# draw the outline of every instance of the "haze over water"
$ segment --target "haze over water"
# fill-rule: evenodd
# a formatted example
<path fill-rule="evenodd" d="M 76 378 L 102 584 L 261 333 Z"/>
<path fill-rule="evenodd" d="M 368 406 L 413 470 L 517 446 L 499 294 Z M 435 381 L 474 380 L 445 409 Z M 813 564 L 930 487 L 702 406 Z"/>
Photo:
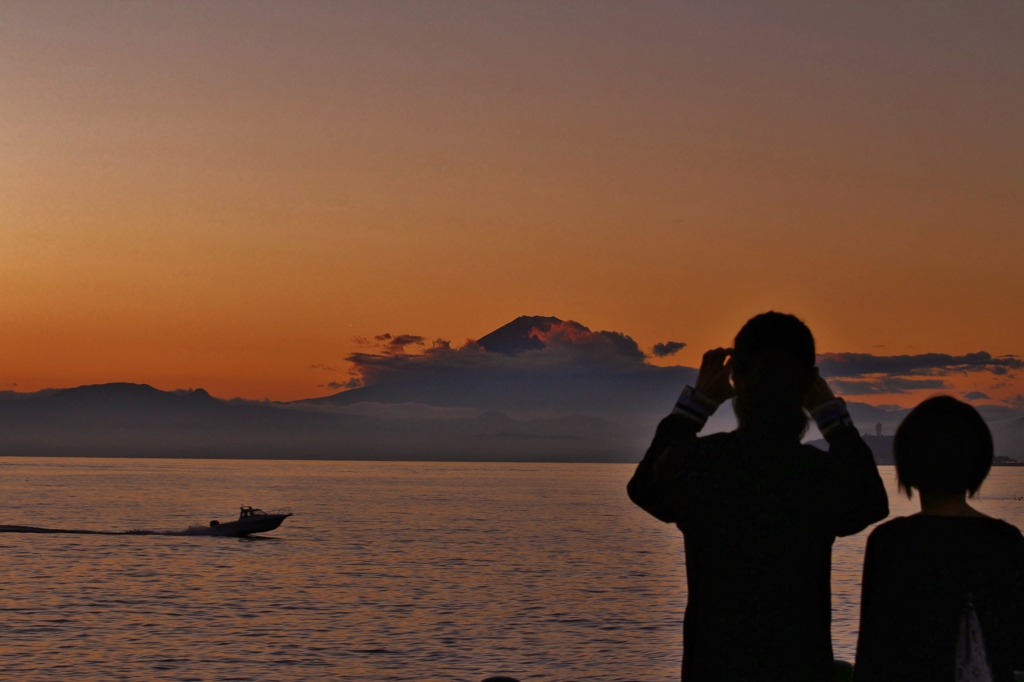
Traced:
<path fill-rule="evenodd" d="M 528 680 L 662 680 L 678 678 L 685 585 L 681 535 L 632 506 L 623 492 L 633 465 L 579 464 L 408 463 L 6 458 L 0 460 L 0 491 L 6 523 L 105 530 L 140 528 L 172 530 L 234 517 L 238 504 L 293 507 L 297 513 L 264 541 L 201 537 L 32 535 L 0 534 L 0 676 L 10 679 L 379 680 L 478 680 L 499 672 Z M 836 543 L 833 559 L 833 635 L 837 658 L 851 659 L 855 644 L 864 533 Z M 997 467 L 982 492 L 979 508 L 1021 526 L 1024 521 L 1024 470 Z M 895 516 L 913 511 L 912 505 L 894 493 L 892 467 L 882 467 Z"/>

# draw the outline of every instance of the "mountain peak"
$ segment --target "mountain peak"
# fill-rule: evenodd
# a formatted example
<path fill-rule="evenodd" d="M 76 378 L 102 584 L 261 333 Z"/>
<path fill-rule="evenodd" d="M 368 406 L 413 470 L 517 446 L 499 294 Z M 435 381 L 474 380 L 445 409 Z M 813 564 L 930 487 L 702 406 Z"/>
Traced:
<path fill-rule="evenodd" d="M 528 316 L 524 315 L 478 339 L 477 343 L 488 352 L 494 352 L 509 355 L 514 355 L 527 350 L 537 350 L 545 348 L 544 342 L 530 335 L 535 328 L 546 333 L 554 325 L 564 322 L 559 318 L 546 316 Z"/>

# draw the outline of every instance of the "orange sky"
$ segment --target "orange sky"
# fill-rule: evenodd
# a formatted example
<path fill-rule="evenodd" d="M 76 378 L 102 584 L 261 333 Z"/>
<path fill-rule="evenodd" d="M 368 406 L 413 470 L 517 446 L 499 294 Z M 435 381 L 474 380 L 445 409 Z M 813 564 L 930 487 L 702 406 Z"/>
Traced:
<path fill-rule="evenodd" d="M 1024 4 L 1006 3 L 758 3 L 222 3 L 6 2 L 0 10 L 0 388 L 25 390 L 111 381 L 145 382 L 164 388 L 204 386 L 217 396 L 286 399 L 325 394 L 323 363 L 343 370 L 353 335 L 412 333 L 458 340 L 481 335 L 521 314 L 553 315 L 632 335 L 643 347 L 672 339 L 690 344 L 670 361 L 693 365 L 707 346 L 725 344 L 749 315 L 771 307 L 797 313 L 810 323 L 824 351 L 1024 354 L 1024 86 Z M 1024 391 L 1024 379 L 1000 390 L 1007 396 Z"/>

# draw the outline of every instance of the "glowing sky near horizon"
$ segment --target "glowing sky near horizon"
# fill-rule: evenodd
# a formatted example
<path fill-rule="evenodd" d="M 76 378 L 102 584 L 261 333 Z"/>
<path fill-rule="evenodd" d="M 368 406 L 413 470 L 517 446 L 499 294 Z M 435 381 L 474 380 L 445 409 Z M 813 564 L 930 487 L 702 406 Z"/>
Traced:
<path fill-rule="evenodd" d="M 607 2 L 210 2 L 206 3 L 48 2 L 5 0 L 0 10 L 0 389 L 26 390 L 112 381 L 145 382 L 165 389 L 203 386 L 218 396 L 291 399 L 325 394 L 331 366 L 342 376 L 355 336 L 410 333 L 459 341 L 476 338 L 522 314 L 556 316 L 631 335 L 645 348 L 673 339 L 689 345 L 666 362 L 696 365 L 704 348 L 726 344 L 749 315 L 771 308 L 794 312 L 811 324 L 823 351 L 879 354 L 952 353 L 1024 354 L 1024 3 Z M 992 397 L 1021 394 L 1024 380 L 1004 378 Z M 993 391 L 994 378 L 972 376 L 959 387 Z"/>

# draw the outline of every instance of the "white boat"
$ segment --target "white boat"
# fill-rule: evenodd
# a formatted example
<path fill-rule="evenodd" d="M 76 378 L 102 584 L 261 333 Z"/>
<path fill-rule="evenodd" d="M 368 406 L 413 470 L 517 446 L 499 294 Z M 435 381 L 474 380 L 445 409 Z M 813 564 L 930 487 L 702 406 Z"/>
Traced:
<path fill-rule="evenodd" d="M 261 533 L 270 531 L 279 527 L 287 517 L 292 516 L 291 512 L 283 510 L 273 510 L 269 512 L 249 506 L 241 506 L 239 520 L 222 523 L 214 519 L 210 523 L 210 532 L 214 535 L 238 537 L 244 537 L 254 533 Z"/>

